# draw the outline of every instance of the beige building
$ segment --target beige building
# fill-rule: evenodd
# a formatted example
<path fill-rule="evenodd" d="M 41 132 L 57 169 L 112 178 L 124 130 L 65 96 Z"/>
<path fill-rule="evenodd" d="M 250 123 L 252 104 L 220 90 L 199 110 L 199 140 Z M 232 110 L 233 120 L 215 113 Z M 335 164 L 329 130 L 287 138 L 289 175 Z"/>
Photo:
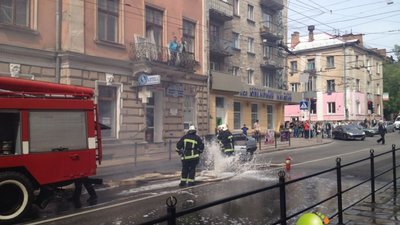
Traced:
<path fill-rule="evenodd" d="M 208 31 L 209 62 L 208 67 L 211 79 L 209 104 L 210 116 L 209 126 L 212 133 L 219 124 L 228 124 L 230 130 L 240 130 L 244 123 L 250 129 L 255 121 L 259 119 L 262 132 L 268 129 L 278 130 L 280 125 L 284 122 L 284 104 L 297 103 L 300 99 L 298 93 L 294 94 L 287 90 L 287 75 L 285 67 L 286 59 L 286 54 L 282 47 L 286 40 L 287 26 L 287 0 L 208 0 L 207 18 L 209 26 Z"/>
<path fill-rule="evenodd" d="M 176 140 L 190 124 L 198 125 L 200 135 L 208 132 L 206 71 L 203 65 L 205 57 L 203 33 L 204 29 L 204 1 L 170 0 L 94 0 L 90 1 L 74 0 L 13 0 L 0 2 L 0 75 L 90 87 L 95 89 L 99 112 L 99 121 L 112 128 L 103 132 L 104 139 L 123 142 L 160 143 L 169 140 Z M 175 35 L 181 44 L 177 51 L 172 51 L 167 47 Z"/>
<path fill-rule="evenodd" d="M 300 110 L 300 106 L 285 106 L 285 120 L 308 120 L 309 118 L 313 121 L 340 121 L 344 120 L 361 121 L 365 119 L 371 120 L 374 118 L 378 120 L 383 118 L 383 103 L 382 99 L 383 89 L 383 64 L 386 57 L 386 53 L 384 49 L 373 49 L 366 47 L 361 34 L 356 35 L 350 34 L 340 36 L 336 36 L 326 33 L 314 33 L 314 26 L 308 26 L 308 35 L 300 36 L 299 32 L 294 32 L 291 36 L 291 44 L 290 48 L 295 54 L 288 57 L 289 75 L 288 80 L 290 89 L 295 92 L 304 93 L 304 101 L 310 101 L 310 111 L 306 110 Z"/>

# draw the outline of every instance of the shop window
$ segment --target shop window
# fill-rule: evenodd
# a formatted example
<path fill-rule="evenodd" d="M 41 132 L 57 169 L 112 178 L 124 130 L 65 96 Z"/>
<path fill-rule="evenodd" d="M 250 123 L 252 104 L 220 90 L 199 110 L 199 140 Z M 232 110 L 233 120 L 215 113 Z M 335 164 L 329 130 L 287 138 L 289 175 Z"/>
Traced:
<path fill-rule="evenodd" d="M 98 90 L 98 103 L 100 122 L 105 125 L 110 127 L 112 129 L 104 130 L 102 132 L 102 136 L 112 138 L 116 137 L 116 119 L 117 111 L 116 113 L 117 107 L 117 87 L 113 86 L 98 85 Z"/>
<path fill-rule="evenodd" d="M 251 104 L 251 118 L 252 124 L 254 124 L 256 120 L 260 119 L 258 117 L 258 105 L 256 104 Z"/>
<path fill-rule="evenodd" d="M 273 112 L 274 110 L 273 105 L 267 105 L 267 128 L 270 129 L 274 129 L 274 121 Z"/>
<path fill-rule="evenodd" d="M 241 103 L 239 102 L 234 102 L 234 129 L 240 129 L 241 127 Z"/>

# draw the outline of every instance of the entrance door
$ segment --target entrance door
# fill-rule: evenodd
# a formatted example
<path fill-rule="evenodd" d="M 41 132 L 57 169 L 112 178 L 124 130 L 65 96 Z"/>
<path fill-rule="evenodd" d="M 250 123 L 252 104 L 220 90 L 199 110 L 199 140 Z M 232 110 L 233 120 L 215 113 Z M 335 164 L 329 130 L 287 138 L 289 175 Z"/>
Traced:
<path fill-rule="evenodd" d="M 116 138 L 116 118 L 117 112 L 116 114 L 117 104 L 117 90 L 118 88 L 114 86 L 110 86 L 100 85 L 98 87 L 98 91 L 99 95 L 98 98 L 99 118 L 100 123 L 110 127 L 112 129 L 108 129 L 102 130 L 102 137 L 109 138 Z"/>
<path fill-rule="evenodd" d="M 148 98 L 148 102 L 146 105 L 146 126 L 147 128 L 145 134 L 145 139 L 147 143 L 161 142 L 163 141 L 162 137 L 163 125 L 163 93 L 161 92 L 152 92 L 152 97 Z"/>

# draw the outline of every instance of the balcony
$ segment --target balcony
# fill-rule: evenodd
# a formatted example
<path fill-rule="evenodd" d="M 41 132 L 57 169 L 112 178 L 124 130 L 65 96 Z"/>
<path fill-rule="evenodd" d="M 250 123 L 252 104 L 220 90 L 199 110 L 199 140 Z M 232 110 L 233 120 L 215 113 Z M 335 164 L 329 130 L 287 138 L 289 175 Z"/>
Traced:
<path fill-rule="evenodd" d="M 197 63 L 195 59 L 194 53 L 186 52 L 181 52 L 171 53 L 167 47 L 162 47 L 150 42 L 143 42 L 139 43 L 131 43 L 131 57 L 134 62 L 143 62 L 163 64 L 173 67 L 181 68 L 189 71 L 193 71 Z"/>
<path fill-rule="evenodd" d="M 261 37 L 272 41 L 276 40 L 280 40 L 284 38 L 284 27 L 273 24 L 261 23 L 260 32 Z"/>
<path fill-rule="evenodd" d="M 268 8 L 276 11 L 281 10 L 285 7 L 284 6 L 283 0 L 260 0 L 260 4 L 267 7 Z"/>
<path fill-rule="evenodd" d="M 227 2 L 225 2 L 221 0 L 210 0 L 209 3 L 209 10 L 210 18 L 218 20 L 224 22 L 228 21 L 233 19 L 233 6 L 230 0 Z"/>
<path fill-rule="evenodd" d="M 230 74 L 219 71 L 212 71 L 212 80 L 211 87 L 213 90 L 228 91 L 238 92 L 241 90 L 242 86 L 241 77 L 239 76 L 234 76 Z"/>
<path fill-rule="evenodd" d="M 232 42 L 230 41 L 226 41 L 219 39 L 215 38 L 211 38 L 210 41 L 210 54 L 211 54 L 217 57 L 225 57 L 232 56 Z"/>
<path fill-rule="evenodd" d="M 283 52 L 282 51 L 278 51 L 271 54 L 266 54 L 268 55 L 264 56 L 264 61 L 260 66 L 265 69 L 283 69 L 284 67 L 285 60 L 285 56 Z"/>

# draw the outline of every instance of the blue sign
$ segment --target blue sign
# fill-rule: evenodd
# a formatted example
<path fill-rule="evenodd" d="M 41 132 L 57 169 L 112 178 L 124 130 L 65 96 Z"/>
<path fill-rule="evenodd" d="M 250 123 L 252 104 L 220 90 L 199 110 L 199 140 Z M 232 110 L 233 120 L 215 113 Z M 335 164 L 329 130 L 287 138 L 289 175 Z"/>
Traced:
<path fill-rule="evenodd" d="M 308 110 L 308 102 L 306 101 L 300 101 L 300 110 Z"/>

